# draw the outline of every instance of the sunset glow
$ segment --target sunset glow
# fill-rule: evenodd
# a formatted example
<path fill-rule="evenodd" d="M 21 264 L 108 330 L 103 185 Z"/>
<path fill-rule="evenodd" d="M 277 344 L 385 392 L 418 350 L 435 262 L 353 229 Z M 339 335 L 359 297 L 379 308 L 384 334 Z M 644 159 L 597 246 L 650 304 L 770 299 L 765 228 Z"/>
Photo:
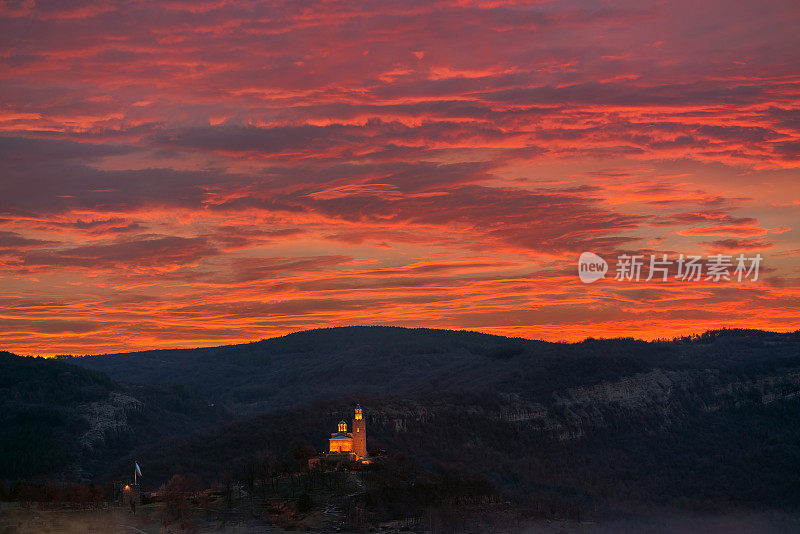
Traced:
<path fill-rule="evenodd" d="M 0 2 L 0 348 L 22 354 L 85 354 L 246 342 L 310 328 L 362 324 L 462 329 L 556 341 L 611 336 L 669 337 L 725 327 L 796 331 L 800 317 L 800 3 L 787 2 L 457 2 L 281 3 L 171 0 L 163 2 Z M 620 254 L 762 254 L 761 278 L 754 282 L 615 281 L 612 276 L 588 285 L 577 279 L 577 257 L 586 250 L 611 259 Z"/>

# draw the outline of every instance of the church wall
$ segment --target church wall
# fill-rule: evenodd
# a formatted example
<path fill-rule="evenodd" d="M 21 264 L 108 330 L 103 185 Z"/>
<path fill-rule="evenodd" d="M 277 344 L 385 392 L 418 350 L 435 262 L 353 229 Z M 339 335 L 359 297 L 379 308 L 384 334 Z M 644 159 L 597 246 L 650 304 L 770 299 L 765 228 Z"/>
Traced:
<path fill-rule="evenodd" d="M 353 451 L 353 443 L 351 439 L 343 440 L 345 439 L 331 439 L 329 447 L 330 452 L 348 452 Z"/>

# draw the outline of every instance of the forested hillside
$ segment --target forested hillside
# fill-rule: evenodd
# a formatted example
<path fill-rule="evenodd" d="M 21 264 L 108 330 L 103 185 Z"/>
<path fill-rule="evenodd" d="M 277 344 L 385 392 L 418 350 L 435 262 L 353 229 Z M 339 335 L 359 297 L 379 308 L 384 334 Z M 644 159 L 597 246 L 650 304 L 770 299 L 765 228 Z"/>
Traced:
<path fill-rule="evenodd" d="M 78 436 L 88 429 L 88 424 L 78 414 L 77 406 L 107 398 L 117 386 L 105 374 L 62 362 L 48 361 L 38 358 L 21 358 L 9 353 L 0 353 L 0 461 L 0 477 L 24 477 L 36 474 L 57 472 L 63 468 L 75 452 L 73 446 Z"/>
<path fill-rule="evenodd" d="M 286 407 L 349 393 L 410 395 L 448 391 L 500 391 L 534 398 L 567 388 L 590 385 L 654 369 L 719 369 L 731 373 L 751 374 L 800 365 L 800 333 L 778 334 L 758 331 L 722 330 L 677 340 L 651 343 L 632 339 L 590 340 L 574 344 L 542 342 L 462 331 L 386 327 L 349 327 L 313 330 L 247 344 L 201 349 L 151 351 L 68 359 L 78 365 L 103 372 L 118 381 L 148 384 L 180 383 L 207 398 L 241 414 L 252 414 L 279 407 Z"/>
<path fill-rule="evenodd" d="M 0 353 L 0 479 L 30 478 L 41 475 L 50 475 L 79 480 L 89 480 L 105 474 L 109 464 L 138 445 L 176 433 L 193 431 L 221 421 L 224 415 L 219 409 L 210 407 L 205 400 L 179 385 L 155 386 L 116 383 L 103 373 L 52 359 L 20 357 L 9 353 Z"/>
<path fill-rule="evenodd" d="M 800 500 L 800 333 L 722 330 L 670 341 L 645 342 L 630 339 L 590 340 L 572 344 L 536 342 L 467 332 L 376 327 L 352 327 L 310 331 L 239 346 L 96 356 L 55 361 L 2 355 L 0 381 L 3 396 L 2 479 L 52 473 L 63 478 L 103 479 L 124 477 L 135 458 L 147 467 L 147 483 L 156 486 L 177 473 L 197 477 L 205 483 L 244 477 L 267 460 L 288 470 L 301 468 L 296 451 L 325 450 L 327 437 L 340 419 L 349 420 L 356 401 L 366 409 L 370 449 L 385 449 L 395 465 L 410 465 L 439 484 L 455 471 L 515 502 L 577 515 L 638 503 L 706 509 L 747 506 L 793 508 Z"/>
<path fill-rule="evenodd" d="M 293 443 L 309 443 L 315 450 L 325 450 L 328 436 L 338 421 L 352 416 L 352 408 L 358 401 L 366 412 L 370 447 L 413 460 L 423 472 L 452 469 L 479 477 L 503 490 L 507 496 L 528 504 L 547 502 L 561 510 L 588 510 L 632 503 L 687 506 L 699 509 L 794 507 L 800 498 L 800 372 L 785 381 L 776 377 L 739 381 L 714 371 L 689 373 L 655 371 L 592 387 L 565 390 L 541 402 L 529 402 L 516 395 L 484 393 L 428 394 L 409 399 L 389 396 L 345 397 L 272 412 L 190 435 L 171 438 L 136 451 L 136 457 L 147 459 L 151 476 L 164 480 L 174 473 L 194 474 L 209 482 L 233 473 L 241 473 L 266 458 L 291 459 Z M 116 466 L 121 473 L 129 463 L 128 457 Z"/>

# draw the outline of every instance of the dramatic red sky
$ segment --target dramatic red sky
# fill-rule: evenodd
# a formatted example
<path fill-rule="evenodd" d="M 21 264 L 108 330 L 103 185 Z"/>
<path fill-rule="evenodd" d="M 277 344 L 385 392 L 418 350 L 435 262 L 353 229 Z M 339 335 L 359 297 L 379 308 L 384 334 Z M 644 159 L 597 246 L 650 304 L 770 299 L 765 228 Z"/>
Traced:
<path fill-rule="evenodd" d="M 420 2 L 239 2 L 192 0 L 105 2 L 0 1 L 0 346 L 24 354 L 94 353 L 243 342 L 325 325 L 376 324 L 457 328 L 551 340 L 574 340 L 589 336 L 670 337 L 725 326 L 796 330 L 800 313 L 800 7 L 798 1 Z M 586 286 L 576 277 L 578 255 L 585 250 L 613 259 L 622 252 L 685 254 L 763 254 L 761 276 L 757 282 L 643 282 L 602 280 Z"/>

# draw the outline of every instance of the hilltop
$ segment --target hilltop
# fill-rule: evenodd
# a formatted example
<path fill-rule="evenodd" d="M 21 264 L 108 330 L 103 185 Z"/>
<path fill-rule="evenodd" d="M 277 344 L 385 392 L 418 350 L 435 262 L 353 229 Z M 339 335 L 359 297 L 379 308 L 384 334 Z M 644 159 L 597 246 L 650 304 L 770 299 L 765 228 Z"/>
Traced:
<path fill-rule="evenodd" d="M 144 384 L 182 384 L 198 394 L 237 413 L 246 415 L 350 393 L 408 395 L 436 392 L 501 391 L 526 395 L 545 395 L 565 388 L 589 385 L 657 368 L 666 369 L 714 368 L 731 370 L 782 365 L 799 355 L 800 332 L 782 334 L 751 330 L 718 330 L 676 340 L 651 342 L 629 339 L 588 340 L 578 343 L 555 343 L 461 331 L 368 326 L 357 326 L 311 330 L 246 344 L 207 348 L 147 351 L 71 358 L 64 361 L 104 373 L 116 381 Z"/>

